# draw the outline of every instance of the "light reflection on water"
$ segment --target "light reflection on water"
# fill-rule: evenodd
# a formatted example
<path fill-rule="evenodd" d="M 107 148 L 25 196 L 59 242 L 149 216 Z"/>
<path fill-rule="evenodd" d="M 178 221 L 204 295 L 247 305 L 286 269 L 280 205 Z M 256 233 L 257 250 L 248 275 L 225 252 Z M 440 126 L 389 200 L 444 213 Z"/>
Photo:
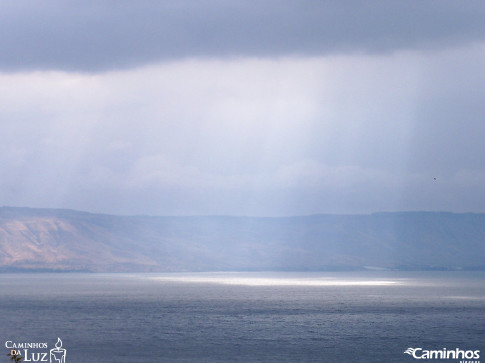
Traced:
<path fill-rule="evenodd" d="M 455 288 L 471 290 L 479 289 L 481 295 L 485 276 L 483 272 L 431 272 L 362 271 L 353 271 L 351 272 L 216 272 L 194 273 L 175 273 L 141 274 L 136 277 L 140 278 L 165 283 L 211 284 L 239 286 L 296 287 L 374 287 L 399 287 L 442 288 L 446 289 Z"/>
<path fill-rule="evenodd" d="M 224 276 L 204 276 L 188 275 L 186 276 L 175 275 L 171 276 L 161 276 L 153 277 L 153 279 L 161 281 L 189 283 L 207 283 L 229 285 L 252 286 L 339 286 L 377 286 L 396 285 L 403 284 L 403 281 L 393 280 L 389 280 L 347 279 L 323 278 L 281 278 L 237 276 L 232 276 L 228 275 Z"/>

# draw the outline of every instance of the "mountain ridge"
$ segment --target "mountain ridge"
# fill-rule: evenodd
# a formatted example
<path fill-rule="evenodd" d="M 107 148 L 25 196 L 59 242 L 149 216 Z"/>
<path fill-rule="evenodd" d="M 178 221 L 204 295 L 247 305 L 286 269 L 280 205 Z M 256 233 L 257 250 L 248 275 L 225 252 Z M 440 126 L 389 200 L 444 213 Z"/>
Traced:
<path fill-rule="evenodd" d="M 67 209 L 43 209 L 23 207 L 0 207 L 0 271 L 81 271 L 104 272 L 136 272 L 253 270 L 355 270 L 371 268 L 384 269 L 485 269 L 485 213 L 430 212 L 426 211 L 382 212 L 346 215 L 326 214 L 286 217 L 196 216 L 125 216 L 86 212 Z"/>

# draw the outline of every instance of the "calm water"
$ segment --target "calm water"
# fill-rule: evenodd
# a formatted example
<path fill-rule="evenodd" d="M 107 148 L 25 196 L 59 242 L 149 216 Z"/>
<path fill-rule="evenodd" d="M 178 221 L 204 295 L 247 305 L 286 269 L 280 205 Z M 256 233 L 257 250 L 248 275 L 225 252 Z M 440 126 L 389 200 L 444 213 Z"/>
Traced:
<path fill-rule="evenodd" d="M 46 342 L 51 350 L 60 336 L 67 351 L 66 363 L 103 362 L 397 362 L 417 362 L 412 357 L 402 353 L 408 348 L 481 350 L 485 363 L 485 274 L 460 272 L 396 273 L 365 272 L 361 273 L 229 273 L 197 274 L 0 274 L 0 338 L 4 353 L 9 353 L 4 342 Z M 30 353 L 48 350 L 31 349 Z M 9 361 L 5 355 L 0 361 Z"/>

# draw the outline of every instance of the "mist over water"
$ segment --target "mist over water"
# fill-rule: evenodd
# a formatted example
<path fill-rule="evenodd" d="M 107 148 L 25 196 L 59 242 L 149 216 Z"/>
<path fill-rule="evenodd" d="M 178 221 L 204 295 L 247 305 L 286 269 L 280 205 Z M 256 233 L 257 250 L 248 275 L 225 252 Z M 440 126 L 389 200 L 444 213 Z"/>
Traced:
<path fill-rule="evenodd" d="M 403 352 L 410 347 L 428 349 L 468 349 L 485 351 L 485 273 L 444 272 L 274 273 L 262 273 L 100 274 L 0 274 L 0 335 L 3 347 L 6 340 L 21 342 L 47 342 L 51 349 L 60 336 L 67 351 L 66 362 L 326 362 L 331 361 L 354 362 L 411 362 L 413 358 Z"/>

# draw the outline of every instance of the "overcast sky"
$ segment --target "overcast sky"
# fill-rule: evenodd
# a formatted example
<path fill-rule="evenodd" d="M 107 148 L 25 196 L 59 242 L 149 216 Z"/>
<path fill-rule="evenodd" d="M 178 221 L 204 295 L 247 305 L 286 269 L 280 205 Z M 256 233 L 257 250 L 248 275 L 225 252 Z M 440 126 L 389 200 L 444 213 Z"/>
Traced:
<path fill-rule="evenodd" d="M 219 214 L 269 216 L 409 210 L 433 210 L 485 212 L 485 3 L 478 1 L 305 1 L 266 0 L 260 1 L 184 1 L 104 0 L 64 1 L 0 0 L 0 205 L 77 209 L 103 213 L 167 215 Z"/>

